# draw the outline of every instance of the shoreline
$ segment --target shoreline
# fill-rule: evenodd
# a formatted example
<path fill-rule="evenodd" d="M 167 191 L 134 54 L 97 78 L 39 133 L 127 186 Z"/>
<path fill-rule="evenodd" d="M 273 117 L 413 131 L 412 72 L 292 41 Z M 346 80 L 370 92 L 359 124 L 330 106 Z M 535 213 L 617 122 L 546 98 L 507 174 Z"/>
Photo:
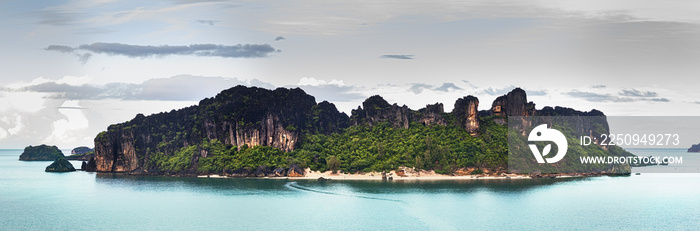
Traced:
<path fill-rule="evenodd" d="M 304 176 L 298 177 L 281 176 L 251 177 L 232 177 L 218 174 L 200 175 L 195 176 L 198 178 L 230 178 L 269 179 L 300 180 L 318 180 L 322 181 L 329 180 L 339 180 L 343 181 L 348 180 L 389 181 L 419 181 L 426 180 L 430 181 L 451 180 L 493 180 L 516 179 L 532 179 L 555 178 L 566 178 L 583 177 L 604 176 L 599 174 L 594 175 L 576 174 L 559 174 L 531 176 L 526 174 L 513 174 L 489 175 L 485 174 L 467 175 L 450 175 L 438 174 L 433 171 L 424 171 L 398 174 L 394 171 L 386 173 L 386 178 L 382 178 L 382 173 L 373 172 L 367 173 L 336 173 L 334 174 L 330 171 L 323 172 L 311 171 L 307 168 Z"/>
<path fill-rule="evenodd" d="M 312 171 L 308 168 L 305 168 L 303 176 L 274 175 L 270 174 L 259 176 L 246 175 L 246 176 L 222 174 L 159 174 L 149 173 L 145 171 L 119 172 L 96 172 L 99 174 L 122 174 L 132 176 L 155 176 L 176 177 L 230 179 L 268 179 L 291 180 L 316 180 L 320 181 L 337 180 L 343 181 L 347 180 L 351 181 L 355 180 L 374 181 L 428 181 L 471 180 L 479 180 L 542 179 L 569 178 L 597 177 L 606 176 L 629 176 L 633 174 L 578 173 L 537 174 L 507 173 L 501 171 L 497 172 L 483 173 L 471 175 L 469 172 L 457 171 L 455 175 L 438 174 L 433 171 L 424 171 L 426 170 L 415 171 L 409 168 L 404 168 L 398 171 L 393 170 L 389 172 L 349 173 L 339 173 Z"/>

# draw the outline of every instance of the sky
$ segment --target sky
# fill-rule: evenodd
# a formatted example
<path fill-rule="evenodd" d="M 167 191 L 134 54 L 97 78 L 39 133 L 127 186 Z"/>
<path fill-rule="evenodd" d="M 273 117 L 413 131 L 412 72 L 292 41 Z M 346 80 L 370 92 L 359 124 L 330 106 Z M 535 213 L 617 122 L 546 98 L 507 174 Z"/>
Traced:
<path fill-rule="evenodd" d="M 597 109 L 614 116 L 698 116 L 700 107 L 700 1 L 621 0 L 459 1 L 203 1 L 181 0 L 140 1 L 82 0 L 54 1 L 0 1 L 0 148 L 22 148 L 29 145 L 48 144 L 67 149 L 83 145 L 92 147 L 94 137 L 110 125 L 132 119 L 137 113 L 152 114 L 197 104 L 199 100 L 236 85 L 256 86 L 271 89 L 279 87 L 300 87 L 320 101 L 328 100 L 348 114 L 370 95 L 381 95 L 390 102 L 417 109 L 440 101 L 449 112 L 457 99 L 472 94 L 480 99 L 479 110 L 487 110 L 495 98 L 517 87 L 524 88 L 538 109 L 547 106 L 564 106 L 586 111 Z"/>

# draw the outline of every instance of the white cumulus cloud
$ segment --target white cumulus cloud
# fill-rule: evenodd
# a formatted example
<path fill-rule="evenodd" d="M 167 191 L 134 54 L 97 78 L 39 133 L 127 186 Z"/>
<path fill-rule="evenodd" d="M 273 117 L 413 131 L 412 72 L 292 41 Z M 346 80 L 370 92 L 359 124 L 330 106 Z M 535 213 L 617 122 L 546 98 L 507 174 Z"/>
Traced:
<path fill-rule="evenodd" d="M 341 80 L 333 79 L 329 81 L 321 80 L 311 77 L 302 77 L 298 83 L 297 85 L 302 86 L 316 86 L 329 85 L 344 86 L 344 84 L 343 80 Z"/>
<path fill-rule="evenodd" d="M 57 120 L 53 122 L 53 130 L 50 135 L 44 141 L 44 143 L 48 143 L 71 142 L 75 141 L 76 137 L 80 137 L 80 131 L 87 129 L 89 125 L 89 122 L 87 118 L 83 113 L 82 108 L 77 100 L 70 100 L 63 103 L 58 110 L 65 118 Z"/>

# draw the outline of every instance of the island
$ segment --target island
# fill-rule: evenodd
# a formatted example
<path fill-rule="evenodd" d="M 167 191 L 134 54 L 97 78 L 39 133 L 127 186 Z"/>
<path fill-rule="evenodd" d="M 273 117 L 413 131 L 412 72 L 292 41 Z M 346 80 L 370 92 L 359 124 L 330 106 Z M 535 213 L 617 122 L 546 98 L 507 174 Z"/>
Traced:
<path fill-rule="evenodd" d="M 563 107 L 546 107 L 536 111 L 534 102 L 529 102 L 525 91 L 519 88 L 499 97 L 485 110 L 479 110 L 479 99 L 471 95 L 456 99 L 452 112 L 445 112 L 443 104 L 438 102 L 416 110 L 390 103 L 378 95 L 369 97 L 349 115 L 338 111 L 334 104 L 326 101 L 318 102 L 300 88 L 279 88 L 272 90 L 255 87 L 237 86 L 221 92 L 214 97 L 201 100 L 197 105 L 147 116 L 138 113 L 132 120 L 110 126 L 94 138 L 96 171 L 148 175 L 251 177 L 302 177 L 312 172 L 329 172 L 333 174 L 366 174 L 378 177 L 382 173 L 395 173 L 398 177 L 412 171 L 417 175 L 435 174 L 468 176 L 474 174 L 500 176 L 508 173 L 508 134 L 507 120 L 509 116 L 589 116 L 603 119 L 599 121 L 580 120 L 576 127 L 582 127 L 581 134 L 589 135 L 594 127 L 597 134 L 609 133 L 609 127 L 603 113 L 596 110 L 585 112 Z M 604 148 L 593 145 L 588 148 L 603 156 L 622 156 L 631 154 L 615 146 Z M 595 167 L 604 173 L 625 173 L 630 167 L 600 165 Z"/>
<path fill-rule="evenodd" d="M 55 161 L 66 156 L 55 146 L 50 146 L 42 144 L 38 146 L 30 146 L 26 147 L 21 155 L 20 154 L 19 160 L 24 161 Z"/>
<path fill-rule="evenodd" d="M 83 154 L 94 151 L 92 150 L 94 149 L 84 146 L 82 146 L 74 148 L 71 152 L 72 155 L 79 154 Z"/>
<path fill-rule="evenodd" d="M 94 158 L 94 149 L 84 146 L 80 146 L 82 147 L 78 147 L 74 148 L 71 152 L 71 155 L 66 157 L 67 160 L 73 160 L 88 161 L 92 158 Z"/>
<path fill-rule="evenodd" d="M 76 171 L 76 170 L 70 162 L 64 158 L 60 158 L 48 166 L 46 167 L 45 172 L 69 172 Z"/>
<path fill-rule="evenodd" d="M 695 144 L 693 145 L 689 148 L 687 152 L 700 152 L 700 144 Z"/>

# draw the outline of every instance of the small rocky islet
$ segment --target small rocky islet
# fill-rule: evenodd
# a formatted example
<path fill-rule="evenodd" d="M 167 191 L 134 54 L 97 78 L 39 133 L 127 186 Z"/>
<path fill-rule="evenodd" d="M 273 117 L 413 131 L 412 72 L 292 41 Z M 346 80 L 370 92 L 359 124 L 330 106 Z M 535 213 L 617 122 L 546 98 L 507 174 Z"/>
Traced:
<path fill-rule="evenodd" d="M 64 158 L 60 158 L 48 166 L 46 167 L 45 172 L 72 172 L 77 170 L 74 167 L 69 161 Z"/>

